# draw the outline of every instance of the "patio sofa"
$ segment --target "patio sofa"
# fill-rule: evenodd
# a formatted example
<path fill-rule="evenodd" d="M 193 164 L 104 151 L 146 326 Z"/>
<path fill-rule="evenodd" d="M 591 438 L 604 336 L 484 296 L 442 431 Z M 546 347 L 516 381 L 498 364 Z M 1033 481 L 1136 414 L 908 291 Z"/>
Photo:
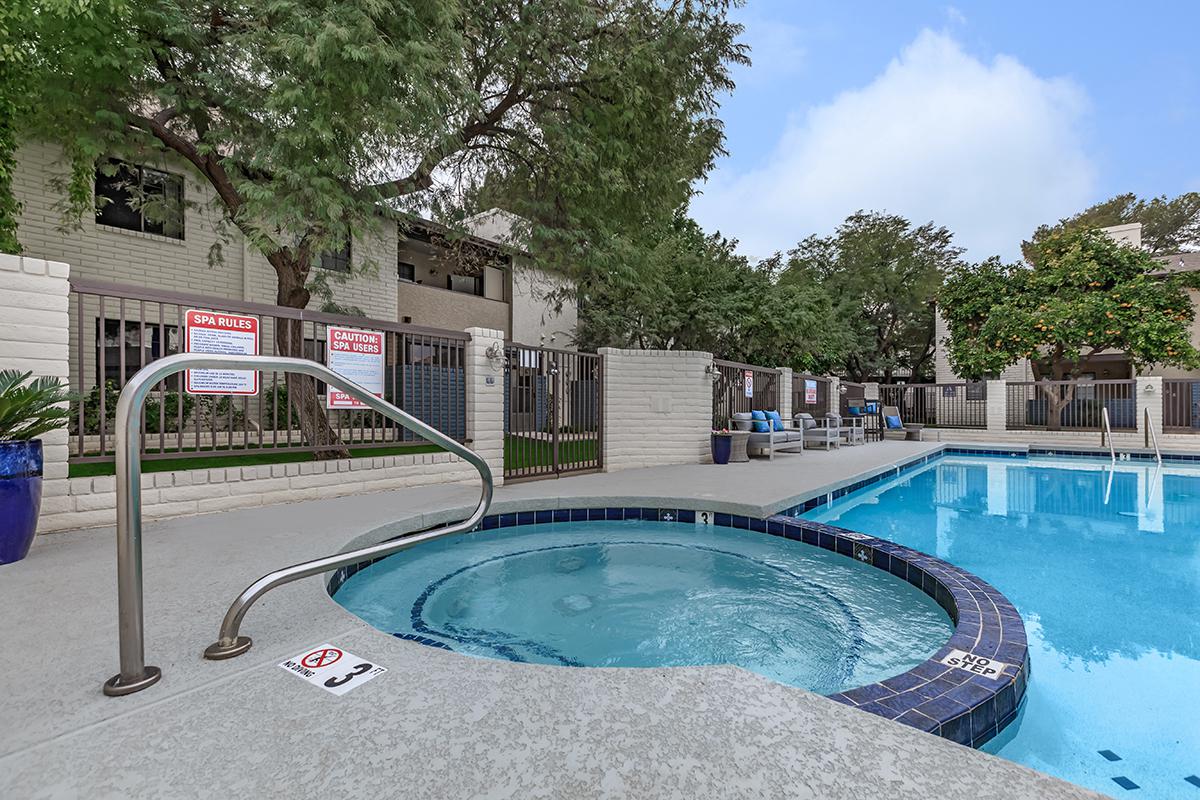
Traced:
<path fill-rule="evenodd" d="M 832 447 L 840 447 L 841 436 L 840 417 L 828 417 L 818 421 L 810 413 L 799 413 L 794 416 L 794 421 L 802 432 L 804 441 L 823 444 L 826 451 Z"/>
<path fill-rule="evenodd" d="M 747 452 L 754 451 L 760 454 L 764 451 L 768 453 L 769 460 L 773 460 L 776 451 L 786 451 L 797 450 L 802 452 L 804 444 L 803 431 L 795 429 L 773 430 L 758 433 L 753 430 L 755 421 L 751 412 L 737 412 L 730 418 L 731 430 L 751 431 L 747 445 Z"/>

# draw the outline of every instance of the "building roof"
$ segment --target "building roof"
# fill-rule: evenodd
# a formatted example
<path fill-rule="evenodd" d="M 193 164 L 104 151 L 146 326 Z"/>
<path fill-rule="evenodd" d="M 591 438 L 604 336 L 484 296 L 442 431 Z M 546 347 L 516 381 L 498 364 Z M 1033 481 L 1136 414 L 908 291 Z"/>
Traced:
<path fill-rule="evenodd" d="M 1154 274 L 1165 274 L 1200 271 L 1200 251 L 1195 252 L 1185 252 L 1156 257 L 1164 265 L 1164 269 Z"/>

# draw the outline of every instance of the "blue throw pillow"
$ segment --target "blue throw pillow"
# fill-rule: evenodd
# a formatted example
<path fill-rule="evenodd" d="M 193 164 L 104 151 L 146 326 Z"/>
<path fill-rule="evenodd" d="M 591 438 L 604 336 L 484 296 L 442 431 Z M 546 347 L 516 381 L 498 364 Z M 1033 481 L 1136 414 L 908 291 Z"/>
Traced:
<path fill-rule="evenodd" d="M 768 411 L 764 413 L 771 424 L 772 431 L 783 431 L 785 428 L 783 421 L 779 412 L 775 411 Z"/>
<path fill-rule="evenodd" d="M 765 412 L 761 411 L 751 411 L 752 417 L 753 432 L 763 433 L 764 432 L 770 432 L 770 425 L 767 419 Z"/>
<path fill-rule="evenodd" d="M 899 416 L 888 416 L 885 418 L 887 427 L 890 429 L 899 429 L 903 428 L 903 424 Z"/>

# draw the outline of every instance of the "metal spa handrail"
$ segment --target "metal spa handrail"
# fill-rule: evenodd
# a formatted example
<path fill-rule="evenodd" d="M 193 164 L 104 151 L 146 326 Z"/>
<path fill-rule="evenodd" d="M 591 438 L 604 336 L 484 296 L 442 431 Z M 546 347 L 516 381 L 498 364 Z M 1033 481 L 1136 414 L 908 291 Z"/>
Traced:
<path fill-rule="evenodd" d="M 1153 444 L 1156 460 L 1160 466 L 1163 462 L 1156 431 L 1154 429 L 1149 408 L 1144 408 L 1144 426 L 1147 432 L 1147 436 Z"/>
<path fill-rule="evenodd" d="M 1106 406 L 1102 408 L 1102 419 L 1104 430 L 1102 434 L 1102 446 L 1106 433 L 1110 452 L 1111 463 L 1115 465 L 1116 460 L 1115 451 L 1110 423 L 1109 414 Z"/>
<path fill-rule="evenodd" d="M 239 635 L 240 623 L 252 604 L 268 590 L 295 580 L 389 554 L 429 540 L 471 530 L 482 520 L 491 502 L 494 489 L 492 473 L 485 460 L 470 449 L 317 362 L 289 357 L 186 353 L 164 357 L 139 370 L 122 389 L 116 408 L 117 563 L 120 672 L 102 685 L 106 696 L 128 695 L 151 686 L 161 678 L 161 669 L 145 664 L 142 577 L 140 412 L 150 389 L 166 377 L 186 369 L 275 370 L 310 375 L 357 398 L 368 407 L 464 459 L 478 470 L 482 483 L 480 501 L 467 520 L 424 533 L 302 563 L 268 573 L 247 587 L 232 604 L 222 621 L 219 640 L 204 651 L 207 659 L 233 658 L 251 648 L 251 638 Z"/>

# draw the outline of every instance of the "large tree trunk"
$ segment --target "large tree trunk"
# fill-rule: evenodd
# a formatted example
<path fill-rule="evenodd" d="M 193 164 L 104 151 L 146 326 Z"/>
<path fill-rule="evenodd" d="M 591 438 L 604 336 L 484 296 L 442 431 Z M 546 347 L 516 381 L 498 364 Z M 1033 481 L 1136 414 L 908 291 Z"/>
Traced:
<path fill-rule="evenodd" d="M 1032 366 L 1040 389 L 1047 399 L 1047 410 L 1046 425 L 1048 431 L 1060 431 L 1062 427 L 1062 412 L 1074 400 L 1075 390 L 1075 385 L 1060 386 L 1056 383 L 1051 385 L 1042 384 L 1044 373 L 1035 361 Z M 1056 360 L 1051 366 L 1049 377 L 1052 381 L 1062 381 L 1070 377 L 1062 363 Z"/>
<path fill-rule="evenodd" d="M 298 418 L 303 439 L 308 445 L 316 448 L 314 455 L 318 460 L 350 458 L 350 452 L 331 425 L 321 398 L 317 391 L 316 380 L 311 376 L 288 373 L 285 378 L 289 405 Z M 286 270 L 278 270 L 277 305 L 301 309 L 306 308 L 311 293 L 303 286 L 303 273 L 289 264 Z M 303 323 L 299 320 L 275 318 L 276 349 L 279 354 L 288 357 L 305 358 Z"/>

